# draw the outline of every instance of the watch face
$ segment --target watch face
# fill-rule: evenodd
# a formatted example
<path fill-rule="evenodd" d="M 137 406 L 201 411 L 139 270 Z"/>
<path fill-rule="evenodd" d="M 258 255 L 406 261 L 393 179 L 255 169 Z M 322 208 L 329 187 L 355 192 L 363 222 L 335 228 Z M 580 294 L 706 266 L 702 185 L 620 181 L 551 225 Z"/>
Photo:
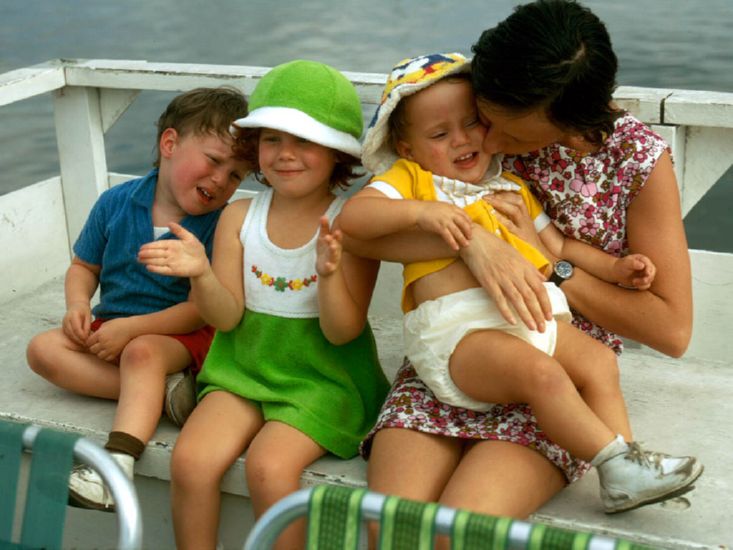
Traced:
<path fill-rule="evenodd" d="M 557 275 L 563 279 L 567 279 L 571 277 L 573 273 L 573 266 L 569 262 L 560 260 L 555 265 L 554 270 Z"/>

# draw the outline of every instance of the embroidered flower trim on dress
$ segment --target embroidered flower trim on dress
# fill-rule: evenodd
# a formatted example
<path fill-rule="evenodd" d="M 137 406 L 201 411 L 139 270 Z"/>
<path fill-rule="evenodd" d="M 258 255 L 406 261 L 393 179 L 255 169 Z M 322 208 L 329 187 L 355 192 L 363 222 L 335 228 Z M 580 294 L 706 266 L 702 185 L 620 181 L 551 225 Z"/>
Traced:
<path fill-rule="evenodd" d="M 274 277 L 265 273 L 258 269 L 256 265 L 252 265 L 251 271 L 260 281 L 263 286 L 268 286 L 272 287 L 279 292 L 283 292 L 287 289 L 295 291 L 299 291 L 317 282 L 317 273 L 302 279 L 295 279 L 289 280 L 284 277 Z"/>

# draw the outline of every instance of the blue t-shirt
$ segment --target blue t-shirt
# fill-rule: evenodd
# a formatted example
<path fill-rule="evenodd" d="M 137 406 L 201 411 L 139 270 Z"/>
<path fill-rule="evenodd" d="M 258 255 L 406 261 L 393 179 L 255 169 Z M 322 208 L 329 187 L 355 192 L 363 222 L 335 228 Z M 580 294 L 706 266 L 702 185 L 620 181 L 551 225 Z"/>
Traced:
<path fill-rule="evenodd" d="M 150 273 L 137 259 L 138 250 L 143 244 L 153 241 L 152 208 L 159 171 L 155 168 L 145 176 L 116 186 L 102 193 L 93 208 L 73 248 L 75 254 L 81 261 L 100 266 L 100 303 L 93 308 L 94 317 L 107 319 L 152 313 L 165 309 L 187 300 L 190 289 L 189 279 Z M 221 210 L 198 216 L 187 216 L 180 222 L 182 226 L 195 235 L 205 246 L 207 254 L 211 258 L 214 232 Z M 175 239 L 174 235 L 168 232 L 159 239 Z"/>

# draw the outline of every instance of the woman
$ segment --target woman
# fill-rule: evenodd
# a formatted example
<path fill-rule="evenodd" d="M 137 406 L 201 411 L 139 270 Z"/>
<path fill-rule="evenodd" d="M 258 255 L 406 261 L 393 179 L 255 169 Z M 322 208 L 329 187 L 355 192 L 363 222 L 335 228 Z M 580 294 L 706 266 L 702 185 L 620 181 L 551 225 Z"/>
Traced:
<path fill-rule="evenodd" d="M 620 336 L 630 337 L 671 356 L 681 356 L 690 341 L 692 318 L 690 262 L 681 217 L 678 191 L 668 147 L 656 134 L 632 117 L 616 109 L 612 102 L 617 64 L 604 24 L 586 8 L 567 0 L 540 0 L 520 7 L 505 21 L 484 33 L 473 48 L 472 75 L 482 121 L 490 128 L 483 147 L 490 153 L 505 152 L 505 167 L 525 179 L 556 224 L 568 234 L 611 252 L 647 254 L 657 266 L 657 276 L 649 291 L 629 290 L 603 282 L 555 258 L 557 276 L 576 315 L 574 324 L 621 353 Z M 526 517 L 589 469 L 587 464 L 574 458 L 543 435 L 526 405 L 496 406 L 485 414 L 451 407 L 437 401 L 407 363 L 400 370 L 377 425 L 362 446 L 363 455 L 369 456 L 368 479 L 372 490 L 498 515 Z M 538 271 L 498 238 L 474 228 L 470 244 L 459 253 L 508 319 L 540 327 L 549 316 L 549 306 Z M 438 238 L 412 232 L 392 238 L 352 244 L 359 254 L 403 262 L 454 255 Z M 521 202 L 510 194 L 496 195 L 490 201 L 503 215 L 502 221 L 529 242 L 538 239 Z"/>

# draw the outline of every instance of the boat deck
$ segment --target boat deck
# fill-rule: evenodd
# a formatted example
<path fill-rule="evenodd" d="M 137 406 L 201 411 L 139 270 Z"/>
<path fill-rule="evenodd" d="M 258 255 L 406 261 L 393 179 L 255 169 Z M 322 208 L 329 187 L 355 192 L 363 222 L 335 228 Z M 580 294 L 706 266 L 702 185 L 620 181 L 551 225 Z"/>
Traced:
<path fill-rule="evenodd" d="M 728 364 L 714 359 L 690 357 L 677 361 L 638 347 L 625 352 L 621 360 L 623 383 L 635 433 L 649 448 L 699 456 L 706 469 L 695 491 L 673 502 L 651 506 L 624 514 L 608 516 L 602 512 L 597 490 L 597 479 L 594 471 L 559 495 L 539 511 L 533 519 L 561 526 L 617 535 L 665 548 L 726 548 L 733 540 L 733 524 L 730 520 L 730 494 L 733 487 L 733 472 L 730 467 L 730 419 L 733 415 L 733 371 Z M 56 278 L 30 293 L 14 297 L 2 305 L 3 316 L 0 320 L 0 348 L 4 362 L 5 381 L 0 394 L 0 417 L 46 425 L 83 434 L 102 443 L 113 421 L 114 403 L 72 394 L 49 384 L 28 369 L 25 358 L 25 346 L 33 334 L 59 325 L 64 309 L 62 279 Z M 372 318 L 383 364 L 390 376 L 401 362 L 401 329 L 394 302 L 386 299 L 400 288 L 395 266 L 387 266 L 380 280 Z M 179 429 L 163 418 L 136 471 L 136 484 L 143 483 L 146 478 L 169 481 L 169 459 Z M 365 462 L 359 458 L 346 461 L 326 456 L 304 472 L 303 482 L 305 486 L 324 482 L 355 486 L 365 485 Z M 153 525 L 145 524 L 146 538 L 154 531 L 172 536 L 165 497 L 151 500 L 142 499 L 144 518 L 161 518 Z M 248 495 L 243 472 L 243 459 L 239 459 L 225 478 L 223 491 L 239 497 Z M 110 515 L 72 509 L 69 521 L 88 522 L 89 515 L 94 513 L 96 528 L 116 529 Z"/>

